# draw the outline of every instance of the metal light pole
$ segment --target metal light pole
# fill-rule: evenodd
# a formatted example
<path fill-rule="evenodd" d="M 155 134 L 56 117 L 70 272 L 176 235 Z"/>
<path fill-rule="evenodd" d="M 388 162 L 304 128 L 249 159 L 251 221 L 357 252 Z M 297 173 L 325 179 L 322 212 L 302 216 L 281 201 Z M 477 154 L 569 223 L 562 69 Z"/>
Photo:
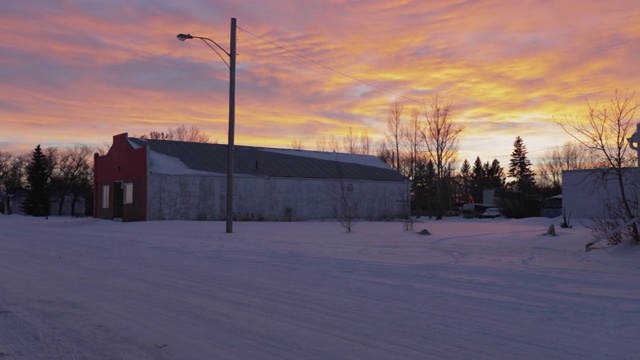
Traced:
<path fill-rule="evenodd" d="M 230 51 L 228 52 L 213 40 L 209 38 L 203 37 L 193 36 L 189 34 L 181 34 L 177 35 L 178 40 L 183 41 L 190 39 L 200 39 L 219 55 L 228 67 L 230 71 L 229 90 L 229 112 L 228 135 L 227 164 L 227 183 L 226 206 L 226 233 L 233 233 L 233 185 L 234 163 L 235 112 L 235 85 L 236 63 L 236 19 L 231 17 L 230 42 Z M 228 64 L 224 59 L 210 43 L 212 43 L 229 57 Z"/>

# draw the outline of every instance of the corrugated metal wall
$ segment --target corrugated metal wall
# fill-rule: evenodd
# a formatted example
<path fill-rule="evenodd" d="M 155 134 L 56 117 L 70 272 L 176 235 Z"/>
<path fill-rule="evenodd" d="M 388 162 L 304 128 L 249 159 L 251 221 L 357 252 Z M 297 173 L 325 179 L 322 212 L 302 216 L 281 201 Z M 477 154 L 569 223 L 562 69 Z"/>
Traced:
<path fill-rule="evenodd" d="M 609 169 L 591 169 L 589 170 L 577 170 L 563 171 L 562 178 L 562 196 L 563 208 L 567 216 L 571 216 L 572 219 L 581 218 L 594 218 L 602 216 L 605 204 L 618 201 L 620 197 L 620 189 L 617 180 Z M 625 184 L 627 195 L 633 198 L 638 195 L 639 184 L 638 177 L 639 173 L 637 168 L 628 168 L 625 174 Z"/>
<path fill-rule="evenodd" d="M 371 181 L 275 178 L 236 175 L 234 179 L 234 204 L 236 220 L 293 221 L 335 218 L 340 199 L 346 196 L 352 201 L 358 201 L 359 217 L 369 219 L 387 219 L 396 218 L 402 215 L 408 191 L 408 183 Z M 149 220 L 223 220 L 225 215 L 226 197 L 226 176 L 149 174 Z"/>

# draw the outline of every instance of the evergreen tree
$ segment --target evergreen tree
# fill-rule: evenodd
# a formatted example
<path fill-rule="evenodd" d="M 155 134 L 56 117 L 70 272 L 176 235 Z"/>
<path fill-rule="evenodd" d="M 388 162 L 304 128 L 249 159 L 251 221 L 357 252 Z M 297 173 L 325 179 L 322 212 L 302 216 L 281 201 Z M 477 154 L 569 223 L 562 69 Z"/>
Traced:
<path fill-rule="evenodd" d="M 485 176 L 484 171 L 480 157 L 478 156 L 474 162 L 474 165 L 472 169 L 472 176 L 471 195 L 473 199 L 473 202 L 478 203 L 482 203 L 482 199 L 484 187 L 484 180 Z"/>
<path fill-rule="evenodd" d="M 479 157 L 477 157 L 472 168 L 471 192 L 474 202 L 479 203 L 484 202 L 483 195 L 483 191 L 486 189 L 498 189 L 504 187 L 505 179 L 504 171 L 497 159 L 494 159 L 491 163 L 487 162 L 483 163 Z"/>
<path fill-rule="evenodd" d="M 473 175 L 471 170 L 471 166 L 467 159 L 465 159 L 462 164 L 460 171 L 459 180 L 459 201 L 465 203 L 469 202 L 472 197 L 471 192 L 472 194 L 472 183 L 473 183 L 472 179 Z"/>
<path fill-rule="evenodd" d="M 436 209 L 436 215 L 440 218 L 449 212 L 453 207 L 456 200 L 456 195 L 459 191 L 458 184 L 455 177 L 454 172 L 453 164 L 449 164 L 449 166 L 445 168 L 444 176 L 441 180 L 442 183 L 440 187 L 440 201 L 438 201 Z"/>
<path fill-rule="evenodd" d="M 48 216 L 50 203 L 49 200 L 49 179 L 51 175 L 51 168 L 49 159 L 43 153 L 39 144 L 33 152 L 31 161 L 27 167 L 27 196 L 23 205 L 23 209 L 26 214 L 36 216 Z"/>
<path fill-rule="evenodd" d="M 412 192 L 414 196 L 415 209 L 419 214 L 425 209 L 431 216 L 435 207 L 434 202 L 437 187 L 436 170 L 433 161 L 429 160 L 427 163 L 421 162 L 416 166 L 416 173 L 412 185 Z"/>
<path fill-rule="evenodd" d="M 536 189 L 535 178 L 535 174 L 531 167 L 531 163 L 527 157 L 527 151 L 522 138 L 518 135 L 514 143 L 514 148 L 511 154 L 510 164 L 509 168 L 508 175 L 515 179 L 510 184 L 513 189 L 525 193 L 529 193 Z"/>
<path fill-rule="evenodd" d="M 486 174 L 488 182 L 489 188 L 497 189 L 504 187 L 505 183 L 505 176 L 503 167 L 500 166 L 500 162 L 496 159 L 494 159 L 489 167 L 487 162 L 487 170 Z"/>
<path fill-rule="evenodd" d="M 522 139 L 518 135 L 514 143 L 514 148 L 511 157 L 508 175 L 514 179 L 513 181 L 508 184 L 514 191 L 509 194 L 508 200 L 504 201 L 502 207 L 504 215 L 511 218 L 521 218 L 535 216 L 539 216 L 540 212 L 540 203 L 537 199 L 537 187 L 534 179 L 535 174 L 531 168 L 531 164 L 527 156 L 527 150 Z"/>

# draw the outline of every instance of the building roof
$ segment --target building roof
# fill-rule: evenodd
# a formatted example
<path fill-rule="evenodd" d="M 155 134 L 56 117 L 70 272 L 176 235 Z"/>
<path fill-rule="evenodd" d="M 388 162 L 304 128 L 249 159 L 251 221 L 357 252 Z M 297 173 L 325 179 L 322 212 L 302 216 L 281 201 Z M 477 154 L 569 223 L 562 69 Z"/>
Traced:
<path fill-rule="evenodd" d="M 301 150 L 293 150 L 243 146 L 235 145 L 234 150 L 234 173 L 259 176 L 334 179 L 372 180 L 381 181 L 406 181 L 403 176 L 374 156 Z M 149 146 L 151 172 L 174 174 L 199 173 L 215 173 L 226 174 L 227 164 L 227 145 L 218 144 L 132 138 L 128 138 L 130 144 L 135 147 L 141 147 L 145 144 Z"/>

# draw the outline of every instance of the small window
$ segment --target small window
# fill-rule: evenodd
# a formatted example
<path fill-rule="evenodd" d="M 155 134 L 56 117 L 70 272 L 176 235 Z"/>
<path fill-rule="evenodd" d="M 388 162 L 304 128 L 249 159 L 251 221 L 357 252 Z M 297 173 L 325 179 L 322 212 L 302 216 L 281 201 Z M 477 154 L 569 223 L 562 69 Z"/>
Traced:
<path fill-rule="evenodd" d="M 109 208 L 109 194 L 110 186 L 108 185 L 103 185 L 102 188 L 102 208 L 106 209 Z"/>
<path fill-rule="evenodd" d="M 132 204 L 133 202 L 133 183 L 124 183 L 124 204 Z"/>

